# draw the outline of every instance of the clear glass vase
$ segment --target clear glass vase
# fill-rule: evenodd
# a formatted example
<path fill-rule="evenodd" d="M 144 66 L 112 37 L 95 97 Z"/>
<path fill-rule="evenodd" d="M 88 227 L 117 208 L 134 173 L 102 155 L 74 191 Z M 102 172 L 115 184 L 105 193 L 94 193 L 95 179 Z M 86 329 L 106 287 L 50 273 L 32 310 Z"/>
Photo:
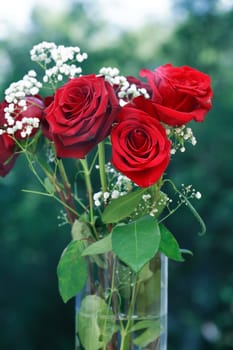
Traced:
<path fill-rule="evenodd" d="M 112 252 L 107 255 L 94 260 L 89 260 L 89 271 L 88 282 L 82 292 L 77 295 L 76 300 L 76 350 L 167 350 L 167 278 L 168 262 L 166 257 L 159 253 L 136 274 L 126 265 L 118 259 Z"/>

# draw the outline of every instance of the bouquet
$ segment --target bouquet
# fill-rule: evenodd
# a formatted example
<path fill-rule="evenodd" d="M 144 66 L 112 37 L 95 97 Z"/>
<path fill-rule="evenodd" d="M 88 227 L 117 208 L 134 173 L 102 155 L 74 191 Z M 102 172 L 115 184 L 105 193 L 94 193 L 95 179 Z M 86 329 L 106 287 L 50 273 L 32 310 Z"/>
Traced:
<path fill-rule="evenodd" d="M 123 76 L 117 68 L 103 67 L 98 73 L 82 74 L 82 62 L 88 58 L 78 47 L 65 47 L 46 41 L 34 46 L 30 52 L 32 61 L 38 63 L 42 75 L 31 69 L 19 82 L 13 82 L 5 92 L 5 98 L 0 105 L 0 176 L 5 177 L 14 166 L 18 157 L 26 157 L 29 167 L 41 186 L 41 190 L 27 189 L 30 193 L 49 197 L 63 207 L 63 223 L 71 225 L 71 241 L 62 253 L 57 269 L 59 289 L 62 299 L 66 302 L 77 295 L 77 334 L 76 349 L 94 350 L 105 349 L 158 349 L 161 343 L 161 335 L 164 331 L 162 321 L 154 315 L 161 306 L 161 292 L 155 293 L 161 286 L 161 256 L 183 262 L 183 253 L 189 252 L 180 248 L 177 240 L 165 225 L 166 219 L 184 205 L 188 207 L 199 222 L 204 233 L 205 224 L 189 200 L 201 198 L 201 194 L 190 185 L 177 186 L 167 175 L 166 171 L 178 152 L 185 152 L 188 143 L 195 146 L 196 140 L 189 123 L 193 121 L 201 123 L 212 106 L 212 90 L 209 76 L 189 66 L 176 67 L 169 63 L 158 67 L 154 70 L 140 69 L 139 78 L 132 76 Z"/>

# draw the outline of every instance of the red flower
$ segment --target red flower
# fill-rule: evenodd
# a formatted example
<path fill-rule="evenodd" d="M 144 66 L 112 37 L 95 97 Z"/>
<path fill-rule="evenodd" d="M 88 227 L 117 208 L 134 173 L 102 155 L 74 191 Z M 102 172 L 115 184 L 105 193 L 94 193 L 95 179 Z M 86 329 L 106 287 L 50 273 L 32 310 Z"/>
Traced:
<path fill-rule="evenodd" d="M 54 100 L 46 110 L 46 118 L 55 143 L 57 155 L 60 157 L 67 157 L 82 158 L 97 144 L 109 135 L 112 125 L 115 120 L 117 112 L 119 108 L 118 102 L 113 89 L 110 84 L 104 81 L 103 77 L 98 77 L 92 74 L 71 79 L 64 85 L 57 90 L 54 97 Z"/>
<path fill-rule="evenodd" d="M 205 116 L 212 106 L 212 98 L 213 94 L 210 83 L 210 77 L 207 75 L 189 66 L 175 67 L 171 64 L 167 64 L 159 67 L 154 71 L 143 69 L 140 71 L 140 75 L 147 78 L 149 84 L 152 90 L 152 100 L 156 110 L 156 113 L 161 121 L 169 125 L 173 126 L 185 124 L 193 119 L 199 122 L 203 121 Z"/>
<path fill-rule="evenodd" d="M 165 130 L 159 121 L 145 112 L 130 105 L 126 105 L 121 111 L 118 116 L 119 123 L 114 126 L 111 133 L 112 151 L 112 163 L 119 171 L 131 179 L 135 183 L 141 187 L 147 187 L 152 185 L 157 182 L 164 172 L 168 165 L 170 158 L 170 142 L 167 137 Z"/>
<path fill-rule="evenodd" d="M 46 114 L 45 110 L 42 117 L 41 122 L 42 131 L 45 137 L 52 141 L 53 140 L 53 136 L 50 131 L 49 129 L 49 125 L 46 119 Z M 54 96 L 52 95 L 53 96 L 48 96 L 44 98 L 44 100 L 45 108 L 49 106 L 53 101 L 54 100 Z"/>
<path fill-rule="evenodd" d="M 15 152 L 15 144 L 13 140 L 10 136 L 5 133 L 3 133 L 0 137 L 0 176 L 4 176 L 7 175 L 14 165 L 14 164 L 16 160 L 17 156 Z M 4 112 L 4 108 L 8 105 L 4 100 L 0 105 L 0 128 L 3 127 L 6 122 L 5 118 L 4 117 L 5 113 Z"/>

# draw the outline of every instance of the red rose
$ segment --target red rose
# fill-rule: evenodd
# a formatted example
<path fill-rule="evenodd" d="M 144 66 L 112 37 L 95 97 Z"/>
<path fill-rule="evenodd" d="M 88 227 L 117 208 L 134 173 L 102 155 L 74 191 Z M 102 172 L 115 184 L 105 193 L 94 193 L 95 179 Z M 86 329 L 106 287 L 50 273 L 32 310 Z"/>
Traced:
<path fill-rule="evenodd" d="M 46 112 L 44 112 L 42 117 L 41 122 L 42 131 L 45 137 L 52 141 L 53 140 L 53 136 L 50 131 L 49 129 L 49 125 L 46 119 Z M 53 102 L 54 98 L 53 94 L 52 96 L 48 96 L 44 98 L 44 102 L 46 108 L 47 107 Z"/>
<path fill-rule="evenodd" d="M 17 156 L 15 153 L 15 144 L 13 140 L 10 136 L 5 133 L 3 133 L 0 137 L 0 176 L 4 176 L 7 175 L 14 165 Z M 4 112 L 4 108 L 8 105 L 5 101 L 1 103 L 0 104 L 0 129 L 6 122 L 5 118 L 4 117 L 5 113 Z"/>
<path fill-rule="evenodd" d="M 9 135 L 5 134 L 1 135 L 0 136 L 0 176 L 4 176 L 7 175 L 14 165 L 14 164 L 16 160 L 17 156 L 14 152 L 15 152 L 15 145 Z"/>
<path fill-rule="evenodd" d="M 145 187 L 153 185 L 161 177 L 168 165 L 170 158 L 170 142 L 167 137 L 165 130 L 159 121 L 145 112 L 130 105 L 126 105 L 122 109 L 118 116 L 119 123 L 114 126 L 111 133 L 112 151 L 112 163 L 119 171 L 131 179 L 135 183 L 141 187 Z"/>
<path fill-rule="evenodd" d="M 212 107 L 212 101 L 211 101 L 213 94 L 210 83 L 210 77 L 207 75 L 199 71 L 188 66 L 175 67 L 171 64 L 167 64 L 159 67 L 154 72 L 143 68 L 140 72 L 140 76 L 146 77 L 152 90 L 152 100 L 155 106 L 157 115 L 161 121 L 169 125 L 173 126 L 185 124 L 193 119 L 199 122 L 203 121 L 206 114 Z"/>
<path fill-rule="evenodd" d="M 66 157 L 83 158 L 92 148 L 106 137 L 109 133 L 116 116 L 119 106 L 115 93 L 112 87 L 108 82 L 104 81 L 103 77 L 98 77 L 93 74 L 71 79 L 64 85 L 57 90 L 54 97 L 54 100 L 46 110 L 46 118 L 55 143 L 57 155 L 60 157 Z"/>

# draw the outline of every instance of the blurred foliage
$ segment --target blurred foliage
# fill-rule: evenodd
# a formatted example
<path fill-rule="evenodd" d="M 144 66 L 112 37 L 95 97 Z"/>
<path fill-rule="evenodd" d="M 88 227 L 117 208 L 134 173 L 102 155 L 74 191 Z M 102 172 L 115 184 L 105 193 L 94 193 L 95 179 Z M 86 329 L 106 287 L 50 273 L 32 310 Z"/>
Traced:
<path fill-rule="evenodd" d="M 56 14 L 53 10 L 45 16 L 43 8 L 35 8 L 32 15 L 32 24 L 27 33 L 12 33 L 8 38 L 0 40 L 1 98 L 9 82 L 20 79 L 32 66 L 29 57 L 29 51 L 33 45 L 43 40 L 54 41 L 58 44 L 79 45 L 83 51 L 88 51 L 89 57 L 84 67 L 84 73 L 96 72 L 102 65 L 118 66 L 123 74 L 136 75 L 141 67 L 153 69 L 158 65 L 170 62 L 176 65 L 190 65 L 211 75 L 214 89 L 214 106 L 204 123 L 191 125 L 199 141 L 195 147 L 190 146 L 187 153 L 177 155 L 168 170 L 177 183 L 191 184 L 203 194 L 203 199 L 196 204 L 207 225 L 207 234 L 201 238 L 197 234 L 199 227 L 185 208 L 169 220 L 170 230 L 175 233 L 182 246 L 195 252 L 193 257 L 187 257 L 186 262 L 181 264 L 170 262 L 169 277 L 169 350 L 233 350 L 233 272 L 232 268 L 233 248 L 233 227 L 232 223 L 233 193 L 232 183 L 233 165 L 232 159 L 233 139 L 233 111 L 233 11 L 221 12 L 217 10 L 217 0 L 203 0 L 195 2 L 191 0 L 174 0 L 177 15 L 181 13 L 185 14 L 182 21 L 178 22 L 175 28 L 151 22 L 134 32 L 125 32 L 111 26 L 98 17 L 98 1 L 91 12 L 80 2 L 74 2 L 65 13 Z M 19 158 L 13 171 L 5 178 L 0 180 L 1 229 L 0 238 L 1 249 L 0 260 L 1 287 L 0 292 L 0 349 L 11 350 L 18 348 L 25 350 L 72 349 L 74 336 L 74 306 L 72 302 L 64 306 L 58 294 L 56 276 L 56 265 L 63 248 L 69 240 L 69 227 L 63 226 L 59 227 L 59 208 L 47 199 L 22 192 L 21 188 L 34 189 L 38 186 L 23 158 Z"/>

